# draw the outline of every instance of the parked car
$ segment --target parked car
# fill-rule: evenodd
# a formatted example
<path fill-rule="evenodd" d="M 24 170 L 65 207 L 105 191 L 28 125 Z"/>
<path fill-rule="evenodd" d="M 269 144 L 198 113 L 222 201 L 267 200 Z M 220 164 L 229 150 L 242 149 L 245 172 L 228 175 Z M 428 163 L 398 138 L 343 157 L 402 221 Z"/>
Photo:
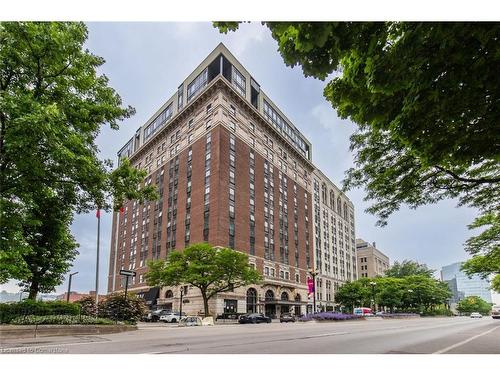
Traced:
<path fill-rule="evenodd" d="M 482 315 L 481 314 L 477 312 L 472 312 L 474 313 L 471 313 L 470 317 L 473 318 L 482 318 Z"/>
<path fill-rule="evenodd" d="M 181 315 L 177 312 L 170 312 L 166 314 L 160 316 L 159 320 L 164 322 L 171 323 L 175 323 L 180 321 L 181 319 Z M 184 313 L 182 313 L 182 317 L 184 317 L 187 315 Z"/>
<path fill-rule="evenodd" d="M 295 322 L 295 317 L 290 313 L 282 313 L 280 316 L 280 321 L 281 323 L 286 322 Z"/>
<path fill-rule="evenodd" d="M 159 321 L 161 316 L 166 314 L 170 313 L 170 310 L 164 309 L 160 309 L 149 312 L 147 315 L 146 314 L 143 318 L 143 321 L 150 322 L 155 322 Z"/>
<path fill-rule="evenodd" d="M 241 324 L 252 323 L 250 324 L 267 323 L 271 323 L 272 319 L 271 318 L 260 313 L 254 313 L 250 314 L 245 314 L 240 316 L 238 322 Z"/>
<path fill-rule="evenodd" d="M 202 324 L 202 320 L 200 317 L 196 316 L 188 316 L 182 318 L 179 323 L 180 326 L 201 326 Z"/>
<path fill-rule="evenodd" d="M 500 319 L 500 305 L 496 305 L 492 307 L 491 316 L 494 319 Z"/>
<path fill-rule="evenodd" d="M 221 320 L 219 319 L 226 320 L 236 320 L 238 319 L 240 315 L 244 315 L 240 313 L 223 313 L 218 315 L 217 315 L 215 320 Z"/>

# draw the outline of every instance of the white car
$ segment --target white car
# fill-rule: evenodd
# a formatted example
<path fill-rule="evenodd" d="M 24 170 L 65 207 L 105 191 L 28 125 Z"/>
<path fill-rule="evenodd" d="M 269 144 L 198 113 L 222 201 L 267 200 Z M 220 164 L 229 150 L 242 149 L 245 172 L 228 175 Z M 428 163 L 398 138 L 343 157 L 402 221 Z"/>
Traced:
<path fill-rule="evenodd" d="M 471 313 L 470 317 L 473 318 L 482 318 L 482 315 L 481 314 L 477 312 L 472 312 L 474 313 Z"/>
<path fill-rule="evenodd" d="M 159 319 L 161 321 L 169 323 L 176 323 L 180 321 L 181 319 L 180 314 L 177 312 L 172 312 L 160 316 Z M 182 317 L 184 317 L 187 315 L 184 313 L 182 313 Z"/>

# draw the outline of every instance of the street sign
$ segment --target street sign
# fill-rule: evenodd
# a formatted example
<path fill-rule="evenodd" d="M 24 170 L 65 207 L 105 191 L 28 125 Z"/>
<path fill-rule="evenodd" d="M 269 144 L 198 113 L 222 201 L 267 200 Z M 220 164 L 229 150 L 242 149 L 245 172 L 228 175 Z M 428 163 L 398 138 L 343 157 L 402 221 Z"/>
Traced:
<path fill-rule="evenodd" d="M 136 276 L 136 272 L 135 271 L 127 270 L 122 270 L 124 269 L 120 270 L 119 274 L 123 276 L 129 276 L 134 277 Z"/>

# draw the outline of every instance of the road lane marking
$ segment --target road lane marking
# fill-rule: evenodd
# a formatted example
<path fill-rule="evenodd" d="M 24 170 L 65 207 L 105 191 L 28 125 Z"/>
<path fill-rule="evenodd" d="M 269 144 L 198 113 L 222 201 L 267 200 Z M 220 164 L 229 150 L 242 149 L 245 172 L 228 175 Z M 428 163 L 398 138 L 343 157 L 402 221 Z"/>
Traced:
<path fill-rule="evenodd" d="M 442 354 L 447 352 L 453 349 L 463 345 L 473 340 L 482 336 L 490 333 L 500 327 L 500 326 L 497 326 L 489 330 L 474 336 L 462 341 L 435 352 L 431 354 Z"/>

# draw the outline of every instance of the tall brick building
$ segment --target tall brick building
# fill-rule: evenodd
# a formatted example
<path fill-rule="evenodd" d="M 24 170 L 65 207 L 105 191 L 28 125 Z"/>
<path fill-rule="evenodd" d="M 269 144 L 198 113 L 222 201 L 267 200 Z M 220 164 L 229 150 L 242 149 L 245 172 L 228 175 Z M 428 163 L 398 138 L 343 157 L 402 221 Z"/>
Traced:
<path fill-rule="evenodd" d="M 182 249 L 190 244 L 205 241 L 215 246 L 230 247 L 248 254 L 250 264 L 263 274 L 265 282 L 221 294 L 210 302 L 211 313 L 259 311 L 276 316 L 285 311 L 304 313 L 312 308 L 306 285 L 309 269 L 315 267 L 313 208 L 313 175 L 316 169 L 312 162 L 312 145 L 265 94 L 256 82 L 224 45 L 220 44 L 179 87 L 177 91 L 136 133 L 118 153 L 118 158 L 128 157 L 134 166 L 147 169 L 148 175 L 144 183 L 157 185 L 160 196 L 158 201 L 142 204 L 127 202 L 123 212 L 114 214 L 111 247 L 108 292 L 122 290 L 124 286 L 119 269 L 134 269 L 138 275 L 130 283 L 129 290 L 143 296 L 152 305 L 179 310 L 180 287 L 158 289 L 147 286 L 144 277 L 149 259 L 163 259 L 174 249 Z M 183 312 L 196 313 L 202 309 L 201 297 L 195 288 L 184 286 Z M 343 196 L 343 203 L 352 204 Z"/>

